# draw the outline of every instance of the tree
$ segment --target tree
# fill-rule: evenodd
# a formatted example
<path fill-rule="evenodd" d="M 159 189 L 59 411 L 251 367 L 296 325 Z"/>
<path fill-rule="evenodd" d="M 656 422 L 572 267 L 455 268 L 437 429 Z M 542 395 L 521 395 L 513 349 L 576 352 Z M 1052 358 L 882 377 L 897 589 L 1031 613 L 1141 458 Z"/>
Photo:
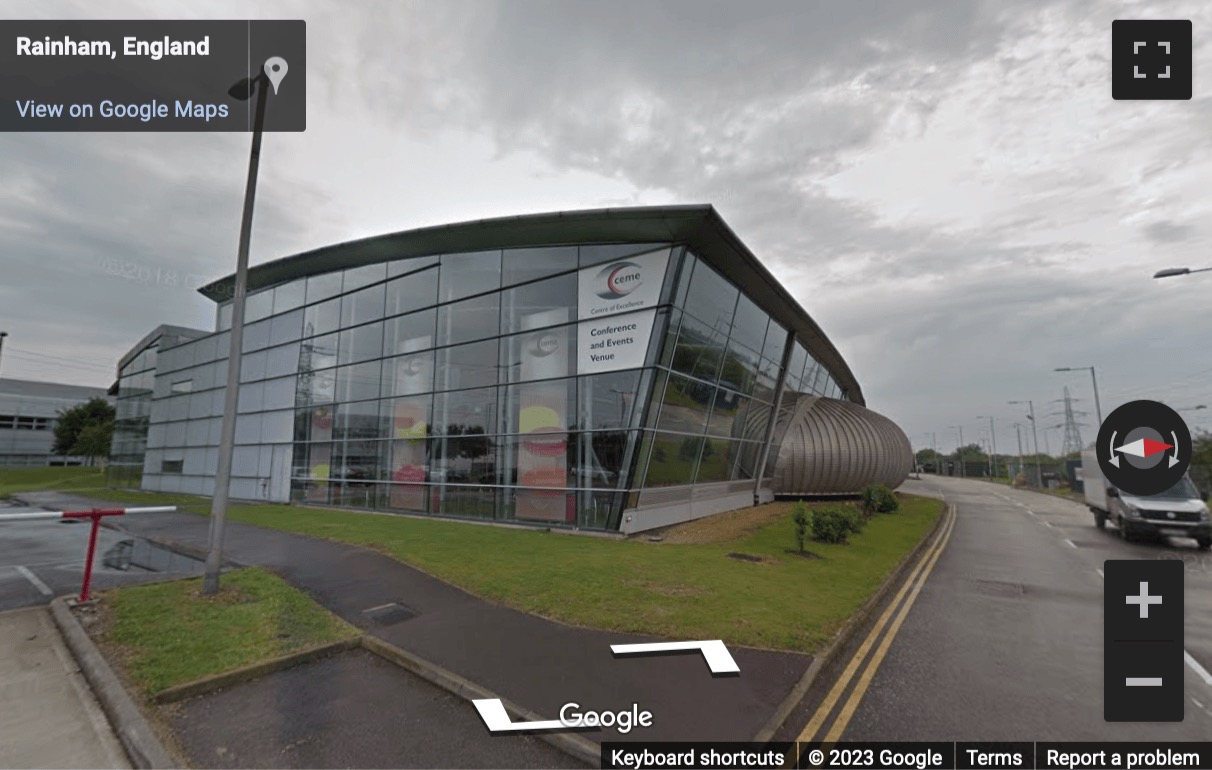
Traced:
<path fill-rule="evenodd" d="M 77 455 L 75 448 L 83 430 L 89 427 L 110 424 L 109 432 L 112 436 L 112 424 L 116 416 L 115 407 L 104 399 L 99 397 L 59 412 L 54 431 L 55 439 L 52 452 L 59 455 Z M 93 456 L 109 455 L 108 440 L 104 451 Z M 96 441 L 99 437 L 93 436 L 92 441 Z"/>
<path fill-rule="evenodd" d="M 978 460 L 987 461 L 988 456 L 982 447 L 978 444 L 970 444 L 958 448 L 955 453 L 957 457 L 966 460 Z"/>
<path fill-rule="evenodd" d="M 87 457 L 90 465 L 95 463 L 96 458 L 108 458 L 111 446 L 114 423 L 112 420 L 104 423 L 88 425 L 81 430 L 76 441 L 68 454 Z"/>
<path fill-rule="evenodd" d="M 918 465 L 937 464 L 944 456 L 932 449 L 927 448 L 918 451 L 915 457 Z"/>

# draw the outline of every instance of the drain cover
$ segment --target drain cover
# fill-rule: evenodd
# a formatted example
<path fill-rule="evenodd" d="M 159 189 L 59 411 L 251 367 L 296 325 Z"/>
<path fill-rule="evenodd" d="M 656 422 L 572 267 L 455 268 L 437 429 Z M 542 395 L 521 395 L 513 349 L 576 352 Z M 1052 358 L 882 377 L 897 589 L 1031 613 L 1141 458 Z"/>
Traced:
<path fill-rule="evenodd" d="M 381 626 L 388 626 L 408 620 L 419 614 L 414 610 L 400 603 L 390 603 L 362 611 L 363 615 L 372 623 Z"/>

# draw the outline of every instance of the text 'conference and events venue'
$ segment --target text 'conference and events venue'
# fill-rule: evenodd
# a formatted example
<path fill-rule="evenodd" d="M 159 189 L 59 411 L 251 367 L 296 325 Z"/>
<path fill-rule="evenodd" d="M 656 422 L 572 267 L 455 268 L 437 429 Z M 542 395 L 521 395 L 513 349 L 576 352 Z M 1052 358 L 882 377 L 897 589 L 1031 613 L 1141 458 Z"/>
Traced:
<path fill-rule="evenodd" d="M 332 246 L 254 266 L 249 273 L 231 496 L 236 498 L 339 506 L 595 530 L 635 532 L 772 500 L 777 495 L 852 494 L 873 481 L 897 487 L 913 464 L 908 438 L 892 421 L 868 409 L 851 370 L 826 335 L 708 205 L 558 212 L 419 229 Z M 116 427 L 110 465 L 110 482 L 152 490 L 200 494 L 213 493 L 226 380 L 234 275 L 200 289 L 217 306 L 214 332 L 163 325 L 142 339 L 119 363 Z"/>

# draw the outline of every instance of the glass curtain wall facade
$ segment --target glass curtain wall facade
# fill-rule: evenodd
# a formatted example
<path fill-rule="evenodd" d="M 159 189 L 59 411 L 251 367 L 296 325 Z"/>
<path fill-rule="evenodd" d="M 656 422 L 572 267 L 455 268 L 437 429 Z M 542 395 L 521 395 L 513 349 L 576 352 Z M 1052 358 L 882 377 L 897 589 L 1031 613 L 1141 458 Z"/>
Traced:
<path fill-rule="evenodd" d="M 152 395 L 155 380 L 159 342 L 158 338 L 120 368 L 115 406 L 115 418 L 107 476 L 109 486 L 140 488 L 147 446 Z"/>
<path fill-rule="evenodd" d="M 618 530 L 624 510 L 643 504 L 640 490 L 727 482 L 756 484 L 774 428 L 784 358 L 792 361 L 783 394 L 843 395 L 828 373 L 806 353 L 757 303 L 682 245 L 652 243 L 549 246 L 418 257 L 317 274 L 248 294 L 231 496 L 602 530 Z M 139 357 L 123 368 L 118 421 L 128 420 L 114 454 L 133 475 L 141 465 L 145 488 L 200 494 L 213 493 L 231 315 L 229 302 L 217 306 L 217 333 Z M 600 323 L 615 325 L 655 311 L 649 345 L 626 369 L 594 364 L 603 344 L 586 340 L 585 286 L 589 280 L 626 281 L 613 267 L 651 262 L 664 272 L 654 310 L 612 310 Z M 773 475 L 773 451 L 763 476 Z"/>

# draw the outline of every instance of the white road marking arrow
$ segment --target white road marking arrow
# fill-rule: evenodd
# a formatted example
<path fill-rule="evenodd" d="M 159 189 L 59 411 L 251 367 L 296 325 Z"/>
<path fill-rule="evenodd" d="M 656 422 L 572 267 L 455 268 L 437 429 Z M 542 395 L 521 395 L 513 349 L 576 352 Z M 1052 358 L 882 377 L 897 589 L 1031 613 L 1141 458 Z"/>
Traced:
<path fill-rule="evenodd" d="M 562 729 L 569 729 L 570 726 L 559 720 L 537 721 L 513 723 L 500 699 L 477 699 L 472 701 L 474 705 L 490 732 L 524 731 L 529 730 Z"/>
<path fill-rule="evenodd" d="M 647 654 L 700 649 L 712 674 L 739 673 L 739 668 L 721 640 L 706 640 L 704 641 L 669 642 L 611 645 L 612 652 L 617 655 L 638 654 Z"/>

